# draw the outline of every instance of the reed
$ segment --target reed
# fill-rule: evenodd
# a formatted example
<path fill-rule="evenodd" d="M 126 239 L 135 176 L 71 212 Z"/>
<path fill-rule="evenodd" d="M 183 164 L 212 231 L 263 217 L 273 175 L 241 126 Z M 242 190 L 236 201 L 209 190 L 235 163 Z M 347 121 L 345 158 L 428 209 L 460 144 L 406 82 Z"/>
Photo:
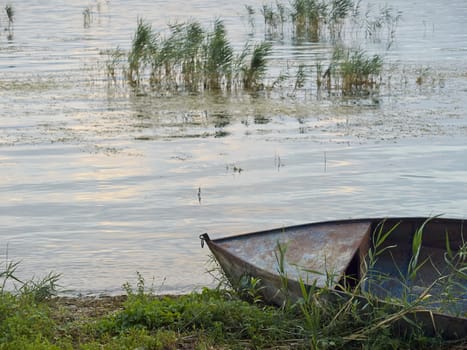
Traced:
<path fill-rule="evenodd" d="M 328 14 L 328 5 L 325 1 L 309 0 L 294 0 L 292 3 L 291 15 L 297 37 L 302 37 L 306 34 L 312 42 L 317 42 L 320 38 L 320 33 Z"/>
<path fill-rule="evenodd" d="M 375 12 L 372 7 L 369 7 L 364 15 L 362 23 L 364 24 L 365 30 L 365 37 L 374 41 L 380 41 L 382 38 L 383 32 L 386 31 L 386 39 L 388 43 L 388 48 L 390 47 L 395 37 L 397 26 L 402 17 L 401 12 L 388 5 L 386 5 Z"/>
<path fill-rule="evenodd" d="M 92 12 L 90 7 L 86 7 L 83 11 L 83 26 L 84 28 L 88 28 L 91 26 L 92 18 Z"/>
<path fill-rule="evenodd" d="M 328 7 L 329 11 L 327 15 L 327 22 L 329 27 L 329 31 L 332 39 L 340 38 L 343 28 L 346 19 L 350 17 L 351 11 L 354 5 L 352 0 L 332 0 Z"/>
<path fill-rule="evenodd" d="M 141 75 L 143 70 L 150 60 L 150 58 L 155 50 L 155 37 L 149 24 L 145 23 L 142 19 L 138 19 L 138 24 L 136 32 L 133 39 L 131 49 L 128 55 L 128 71 L 127 75 L 128 81 L 132 86 L 138 86 L 141 82 Z"/>
<path fill-rule="evenodd" d="M 118 78 L 119 69 L 121 69 L 122 63 L 125 57 L 125 53 L 121 49 L 117 47 L 116 49 L 110 50 L 106 52 L 107 59 L 105 63 L 106 70 L 107 80 L 115 85 L 117 84 Z"/>
<path fill-rule="evenodd" d="M 306 91 L 317 91 L 317 98 L 321 98 L 321 92 L 326 91 L 332 97 L 365 99 L 378 93 L 382 82 L 383 58 L 379 55 L 369 55 L 363 50 L 344 47 L 343 33 L 348 33 L 346 27 L 350 20 L 357 21 L 356 17 L 361 16 L 360 3 L 354 4 L 352 0 L 294 0 L 288 4 L 277 2 L 263 5 L 259 12 L 263 14 L 267 37 L 271 40 L 258 43 L 246 42 L 238 53 L 234 50 L 223 21 L 217 18 L 211 27 L 206 28 L 196 21 L 171 25 L 165 33 L 154 32 L 149 24 L 140 18 L 127 57 L 127 62 L 123 69 L 124 79 L 117 77 L 116 65 L 121 60 L 121 56 L 110 57 L 106 64 L 107 78 L 110 82 L 125 81 L 134 89 L 151 91 L 160 94 L 218 92 L 227 93 L 250 92 L 264 89 L 268 96 L 278 96 L 275 92 L 280 89 L 279 96 L 287 96 L 295 98 L 300 90 L 305 90 L 303 97 L 307 98 Z M 296 37 L 312 41 L 328 40 L 336 47 L 331 58 L 315 63 L 316 70 L 307 74 L 315 79 L 308 80 L 304 65 L 288 64 L 280 69 L 279 76 L 270 76 L 271 83 L 267 83 L 268 64 L 272 50 L 273 35 L 282 34 L 289 20 L 292 24 L 291 28 Z M 383 29 L 396 21 L 390 10 L 386 9 L 380 22 Z M 255 12 L 251 6 L 245 6 L 250 20 Z"/>
<path fill-rule="evenodd" d="M 263 15 L 264 21 L 265 32 L 272 36 L 279 34 L 282 37 L 284 33 L 284 26 L 287 21 L 288 17 L 288 11 L 286 6 L 278 1 L 274 4 L 263 4 L 260 10 L 261 14 Z"/>
<path fill-rule="evenodd" d="M 230 86 L 232 74 L 232 66 L 234 54 L 232 47 L 227 38 L 227 34 L 224 23 L 219 19 L 214 22 L 214 31 L 207 36 L 205 67 L 204 75 L 205 75 L 204 87 L 207 89 L 220 89 L 223 83 L 228 87 Z"/>
<path fill-rule="evenodd" d="M 7 35 L 7 39 L 9 40 L 13 40 L 13 25 L 15 18 L 15 11 L 12 5 L 11 4 L 7 4 L 4 9 L 7 16 L 8 25 L 6 29 L 4 30 L 8 32 Z"/>
<path fill-rule="evenodd" d="M 248 23 L 250 26 L 253 31 L 255 27 L 255 21 L 254 16 L 256 12 L 252 5 L 245 5 L 245 8 L 247 12 L 248 18 Z"/>
<path fill-rule="evenodd" d="M 303 88 L 305 84 L 306 80 L 305 64 L 300 64 L 297 69 L 296 76 L 295 74 L 294 92 L 299 89 Z"/>
<path fill-rule="evenodd" d="M 361 1 L 345 0 L 291 0 L 284 3 L 277 0 L 275 4 L 265 4 L 259 9 L 263 16 L 265 31 L 268 35 L 280 33 L 282 38 L 286 32 L 284 29 L 287 24 L 291 24 L 294 39 L 316 42 L 323 41 L 337 41 L 344 40 L 344 33 L 358 37 L 361 33 L 367 39 L 375 41 L 386 40 L 388 50 L 394 41 L 398 23 L 402 17 L 401 12 L 388 5 L 376 9 L 370 3 L 364 12 L 361 8 Z"/>
<path fill-rule="evenodd" d="M 5 7 L 5 11 L 7 16 L 8 22 L 8 29 L 12 29 L 11 28 L 13 24 L 15 15 L 15 11 L 12 5 L 10 4 L 6 4 Z"/>
<path fill-rule="evenodd" d="M 379 86 L 378 82 L 383 66 L 383 59 L 378 55 L 368 56 L 364 50 L 348 50 L 336 49 L 333 56 L 333 62 L 331 66 L 333 68 L 334 78 L 337 83 L 336 85 L 340 90 L 343 96 L 365 96 L 370 94 L 377 90 Z"/>
<path fill-rule="evenodd" d="M 247 42 L 242 52 L 236 55 L 228 38 L 226 29 L 222 20 L 217 19 L 214 23 L 212 30 L 206 30 L 197 22 L 177 24 L 169 27 L 169 34 L 165 37 L 152 31 L 151 26 L 140 19 L 137 28 L 128 57 L 128 65 L 127 80 L 130 85 L 137 88 L 141 88 L 146 85 L 155 90 L 192 92 L 241 89 L 249 90 L 262 88 L 262 80 L 267 69 L 267 58 L 270 53 L 270 44 L 262 43 L 252 46 Z M 112 69 L 109 77 L 114 80 Z"/>
<path fill-rule="evenodd" d="M 245 89 L 260 89 L 262 86 L 262 79 L 263 79 L 267 69 L 267 59 L 271 51 L 271 43 L 264 42 L 254 46 L 249 64 L 248 64 L 243 67 L 243 85 Z"/>

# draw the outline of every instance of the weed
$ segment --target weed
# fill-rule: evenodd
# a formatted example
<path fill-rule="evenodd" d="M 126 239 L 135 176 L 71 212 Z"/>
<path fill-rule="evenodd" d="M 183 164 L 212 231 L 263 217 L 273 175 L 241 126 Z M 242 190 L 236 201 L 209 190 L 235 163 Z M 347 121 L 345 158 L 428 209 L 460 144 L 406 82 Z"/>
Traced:
<path fill-rule="evenodd" d="M 339 78 L 340 82 L 339 86 L 341 91 L 344 96 L 358 96 L 367 95 L 378 89 L 378 79 L 382 70 L 383 62 L 382 57 L 375 55 L 369 58 L 363 50 L 347 50 L 337 49 L 334 54 L 333 61 L 334 61 L 333 65 L 339 67 L 335 72 L 335 78 Z"/>
<path fill-rule="evenodd" d="M 116 48 L 117 49 L 106 51 L 107 59 L 105 63 L 106 71 L 107 78 L 109 82 L 113 82 L 116 86 L 118 79 L 118 74 L 119 68 L 122 68 L 123 58 L 126 56 L 122 49 Z"/>
<path fill-rule="evenodd" d="M 127 80 L 131 86 L 141 88 L 146 82 L 153 89 L 157 90 L 182 91 L 196 92 L 201 91 L 230 91 L 235 88 L 252 89 L 262 88 L 261 82 L 266 71 L 267 56 L 270 52 L 270 45 L 263 43 L 254 46 L 252 50 L 248 43 L 239 55 L 236 55 L 228 38 L 224 22 L 218 19 L 214 23 L 212 31 L 207 31 L 197 22 L 178 24 L 170 26 L 170 33 L 166 38 L 152 31 L 151 26 L 140 19 L 132 44 L 132 48 L 128 55 L 128 65 Z M 108 66 L 108 78 L 116 81 L 114 62 L 119 60 L 121 56 L 115 56 Z M 250 56 L 250 62 L 246 62 Z"/>
<path fill-rule="evenodd" d="M 154 50 L 154 37 L 150 24 L 144 23 L 142 19 L 139 19 L 137 29 L 132 42 L 132 47 L 128 57 L 129 70 L 128 71 L 128 80 L 131 85 L 135 86 L 140 84 L 141 74 L 145 64 L 149 62 L 151 55 Z"/>
<path fill-rule="evenodd" d="M 57 295 L 57 291 L 59 286 L 58 282 L 60 278 L 60 274 L 50 272 L 44 278 L 38 279 L 32 279 L 27 281 L 23 283 L 19 289 L 21 295 L 29 297 L 33 299 L 35 303 L 48 300 Z"/>
<path fill-rule="evenodd" d="M 387 48 L 389 48 L 394 40 L 397 26 L 402 17 L 401 13 L 390 6 L 386 5 L 380 9 L 378 13 L 372 15 L 373 10 L 371 6 L 369 6 L 365 14 L 363 22 L 365 26 L 365 37 L 375 41 L 381 40 L 382 31 L 386 28 L 387 32 L 386 37 L 387 43 Z"/>
<path fill-rule="evenodd" d="M 91 26 L 92 20 L 92 13 L 91 8 L 87 7 L 83 10 L 83 26 L 84 28 L 88 28 Z"/>
<path fill-rule="evenodd" d="M 12 5 L 11 4 L 7 4 L 6 6 L 5 4 L 5 10 L 8 20 L 8 29 L 10 29 L 13 24 L 15 15 L 15 11 Z"/>
<path fill-rule="evenodd" d="M 264 21 L 265 32 L 272 36 L 279 34 L 283 37 L 284 31 L 284 25 L 287 20 L 287 11 L 286 6 L 278 2 L 276 2 L 275 6 L 271 4 L 264 4 L 260 10 L 261 14 L 263 15 Z"/>
<path fill-rule="evenodd" d="M 0 295 L 2 295 L 6 292 L 6 288 L 8 282 L 9 284 L 9 281 L 17 282 L 21 284 L 24 283 L 16 277 L 15 274 L 19 264 L 19 262 L 14 262 L 6 260 L 5 265 L 0 272 L 1 285 L 0 288 Z"/>
<path fill-rule="evenodd" d="M 304 87 L 306 79 L 305 66 L 304 64 L 300 64 L 298 67 L 295 78 L 294 88 L 294 92 L 298 89 L 300 89 Z"/>
<path fill-rule="evenodd" d="M 247 12 L 248 16 L 248 22 L 252 30 L 254 30 L 255 26 L 255 21 L 254 17 L 255 13 L 255 9 L 250 5 L 245 5 L 245 8 Z"/>
<path fill-rule="evenodd" d="M 206 54 L 205 77 L 204 87 L 207 89 L 212 89 L 217 90 L 221 88 L 223 79 L 226 81 L 228 86 L 231 79 L 232 73 L 231 69 L 233 60 L 233 49 L 227 38 L 225 26 L 222 21 L 218 19 L 214 24 L 214 31 L 207 37 Z"/>
<path fill-rule="evenodd" d="M 250 61 L 250 63 L 244 66 L 242 70 L 243 72 L 243 83 L 245 89 L 261 89 L 261 82 L 266 72 L 267 64 L 267 58 L 271 51 L 271 44 L 264 42 L 254 46 Z"/>

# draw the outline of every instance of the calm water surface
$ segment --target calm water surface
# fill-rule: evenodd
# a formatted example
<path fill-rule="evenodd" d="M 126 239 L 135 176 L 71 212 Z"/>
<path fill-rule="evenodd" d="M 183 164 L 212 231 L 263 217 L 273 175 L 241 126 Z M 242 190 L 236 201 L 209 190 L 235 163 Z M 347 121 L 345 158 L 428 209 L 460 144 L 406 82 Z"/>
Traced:
<path fill-rule="evenodd" d="M 209 96 L 160 98 L 134 95 L 121 87 L 108 88 L 103 72 L 104 50 L 118 47 L 128 50 L 138 16 L 152 23 L 153 29 L 165 30 L 167 23 L 198 19 L 208 27 L 217 16 L 224 19 L 235 47 L 241 47 L 246 40 L 259 41 L 265 37 L 261 16 L 257 15 L 255 28 L 249 27 L 245 3 L 259 9 L 264 1 L 131 1 L 28 1 L 11 1 L 17 13 L 11 37 L 7 30 L 0 33 L 0 260 L 21 260 L 20 277 L 42 276 L 51 271 L 62 273 L 61 284 L 68 293 L 120 293 L 123 282 L 134 282 L 138 270 L 162 293 L 185 292 L 212 282 L 205 270 L 209 251 L 200 248 L 199 234 L 208 232 L 214 237 L 311 221 L 369 216 L 424 215 L 467 216 L 467 2 L 457 0 L 444 4 L 438 1 L 391 1 L 392 6 L 403 13 L 389 51 L 382 42 L 364 43 L 365 49 L 383 54 L 390 80 L 371 104 L 355 101 L 347 103 L 314 96 L 264 98 Z M 279 70 L 283 63 L 322 59 L 330 52 L 330 44 L 298 43 L 287 39 L 275 40 L 270 70 Z M 89 6 L 93 14 L 90 28 L 83 27 L 83 10 Z M 376 7 L 384 5 L 382 1 L 371 2 Z M 5 27 L 6 19 L 1 17 L 0 26 Z M 421 75 L 425 83 L 415 84 Z"/>

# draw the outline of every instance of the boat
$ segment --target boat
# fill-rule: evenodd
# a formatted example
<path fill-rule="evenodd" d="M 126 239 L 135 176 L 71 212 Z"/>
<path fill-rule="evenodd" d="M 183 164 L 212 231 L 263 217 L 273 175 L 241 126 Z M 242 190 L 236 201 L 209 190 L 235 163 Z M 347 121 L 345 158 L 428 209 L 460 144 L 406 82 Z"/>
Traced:
<path fill-rule="evenodd" d="M 467 337 L 467 245 L 464 236 L 464 226 L 467 222 L 461 219 L 434 217 L 395 217 L 391 218 L 364 218 L 318 222 L 278 228 L 214 239 L 206 233 L 200 236 L 202 246 L 207 245 L 232 285 L 239 286 L 253 279 L 261 284 L 259 290 L 264 302 L 282 306 L 286 301 L 295 302 L 303 297 L 303 288 L 326 288 L 339 296 L 357 295 L 362 304 L 370 297 L 383 303 L 399 306 L 397 301 L 402 299 L 417 303 L 417 307 L 410 312 L 410 318 L 420 324 L 426 335 L 439 335 L 446 339 L 457 339 Z M 449 288 L 449 301 L 445 301 L 447 288 Z M 405 325 L 413 323 L 401 320 Z"/>

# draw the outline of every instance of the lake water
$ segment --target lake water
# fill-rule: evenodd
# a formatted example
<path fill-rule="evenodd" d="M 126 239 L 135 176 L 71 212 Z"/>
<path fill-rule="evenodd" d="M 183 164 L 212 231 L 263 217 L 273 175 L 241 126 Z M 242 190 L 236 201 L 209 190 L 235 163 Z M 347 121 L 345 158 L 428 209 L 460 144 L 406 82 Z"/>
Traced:
<path fill-rule="evenodd" d="M 209 27 L 217 16 L 223 19 L 235 47 L 241 47 L 246 40 L 259 41 L 266 37 L 259 9 L 264 1 L 237 2 L 204 0 L 178 1 L 59 1 L 28 0 L 11 2 L 16 12 L 12 30 L 0 31 L 0 261 L 21 261 L 18 272 L 21 278 L 41 277 L 52 271 L 63 274 L 59 282 L 68 294 L 120 294 L 122 283 L 135 281 L 137 270 L 162 293 L 182 293 L 213 282 L 206 270 L 209 250 L 200 248 L 199 234 L 207 232 L 214 237 L 314 221 L 375 216 L 426 216 L 467 217 L 467 5 L 466 1 L 391 1 L 391 6 L 403 13 L 389 51 L 384 40 L 369 42 L 360 38 L 362 47 L 384 56 L 387 80 L 378 96 L 369 101 L 343 101 L 338 98 L 318 98 L 313 91 L 299 96 L 277 95 L 272 97 L 172 96 L 134 95 L 121 86 L 109 88 L 102 69 L 106 49 L 129 49 L 138 18 L 144 18 L 156 30 L 164 30 L 167 24 L 195 19 Z M 327 59 L 332 44 L 296 41 L 286 38 L 274 38 L 270 71 L 278 71 L 285 65 Z M 249 25 L 245 4 L 257 9 L 254 28 Z M 88 7 L 92 14 L 89 27 L 83 25 L 83 12 Z M 7 28 L 7 19 L 2 12 L 0 27 Z M 384 1 L 372 1 L 374 8 L 384 6 Z"/>

